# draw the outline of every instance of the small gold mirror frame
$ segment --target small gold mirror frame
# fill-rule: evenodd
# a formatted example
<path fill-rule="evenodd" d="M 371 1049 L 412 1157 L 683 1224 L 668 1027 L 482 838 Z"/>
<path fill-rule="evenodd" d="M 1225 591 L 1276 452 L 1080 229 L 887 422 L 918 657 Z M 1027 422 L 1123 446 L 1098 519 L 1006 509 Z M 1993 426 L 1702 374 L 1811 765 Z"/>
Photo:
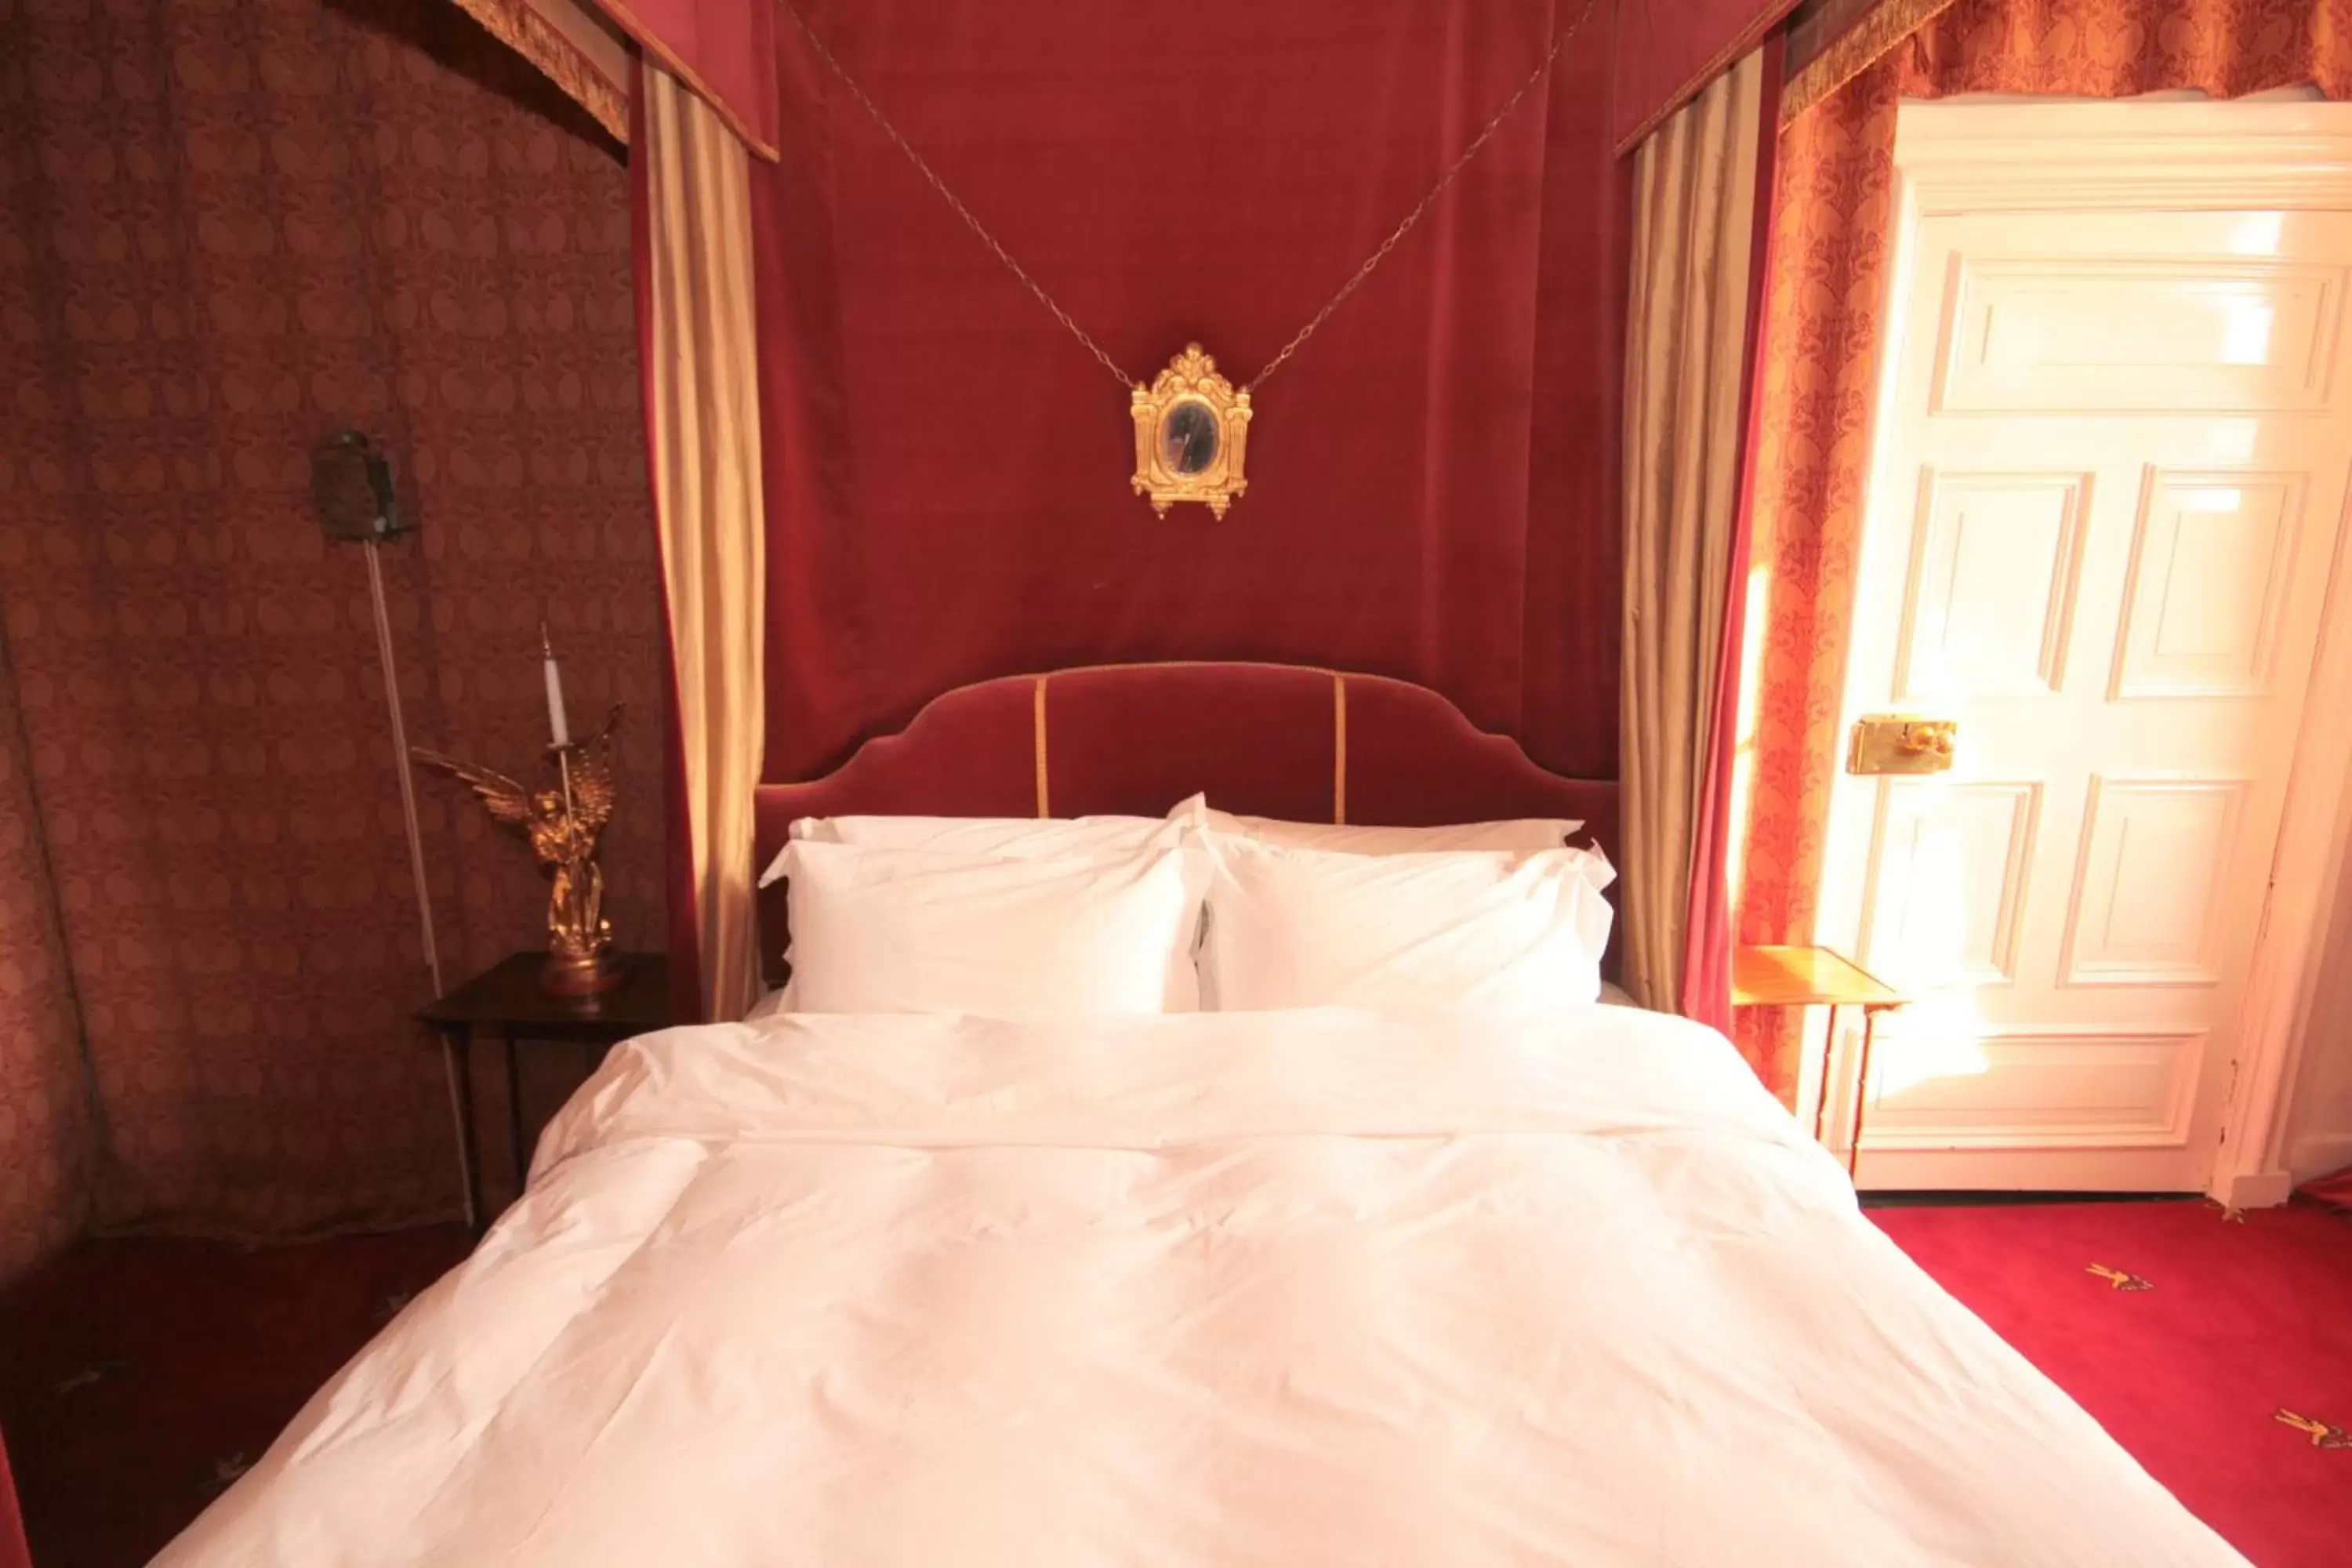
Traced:
<path fill-rule="evenodd" d="M 1163 516 L 1177 500 L 1204 503 L 1221 520 L 1234 499 L 1246 491 L 1244 467 L 1247 428 L 1252 414 L 1249 392 L 1234 390 L 1198 343 L 1191 343 L 1161 371 L 1150 388 L 1135 385 L 1131 400 L 1137 443 L 1137 468 L 1131 483 L 1136 493 L 1148 496 L 1156 513 Z"/>

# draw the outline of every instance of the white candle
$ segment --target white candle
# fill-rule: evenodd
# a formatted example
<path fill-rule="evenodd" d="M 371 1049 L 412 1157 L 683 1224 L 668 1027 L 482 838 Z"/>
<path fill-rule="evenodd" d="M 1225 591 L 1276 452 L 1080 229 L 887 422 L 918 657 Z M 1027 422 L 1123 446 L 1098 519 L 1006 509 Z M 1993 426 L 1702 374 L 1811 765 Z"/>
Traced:
<path fill-rule="evenodd" d="M 571 744 L 563 700 L 560 669 L 542 623 L 543 672 L 552 743 L 559 748 Z"/>

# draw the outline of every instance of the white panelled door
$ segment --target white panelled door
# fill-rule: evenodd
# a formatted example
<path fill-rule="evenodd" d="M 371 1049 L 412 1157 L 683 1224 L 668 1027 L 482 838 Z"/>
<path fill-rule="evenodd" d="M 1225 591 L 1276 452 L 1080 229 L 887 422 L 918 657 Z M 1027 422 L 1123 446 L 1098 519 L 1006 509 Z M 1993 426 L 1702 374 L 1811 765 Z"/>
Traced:
<path fill-rule="evenodd" d="M 1841 777 L 1832 804 L 1822 933 L 1922 1000 L 1880 1024 L 1861 1165 L 1864 1186 L 2200 1191 L 2214 1165 L 2233 1052 L 2352 479 L 2352 186 L 2294 164 L 2291 136 L 2240 133 L 2249 124 L 2352 127 L 2336 105 L 1906 105 L 1898 138 L 1901 197 L 1887 360 L 1844 713 L 1914 713 L 1957 720 L 1956 766 L 1942 776 Z"/>

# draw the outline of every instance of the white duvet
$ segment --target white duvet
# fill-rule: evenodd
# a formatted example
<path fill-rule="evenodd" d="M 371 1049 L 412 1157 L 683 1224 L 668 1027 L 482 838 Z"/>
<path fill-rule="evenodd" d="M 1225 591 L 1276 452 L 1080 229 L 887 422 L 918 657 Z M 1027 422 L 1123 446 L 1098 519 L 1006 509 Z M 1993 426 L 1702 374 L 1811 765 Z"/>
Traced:
<path fill-rule="evenodd" d="M 1599 1006 L 1541 1023 L 1479 1012 L 1214 1014 L 1017 1025 L 956 1018 L 807 1016 L 659 1033 L 622 1047 L 549 1129 L 527 1193 L 466 1264 L 416 1300 L 162 1559 L 164 1563 L 1286 1565 L 1294 1564 L 2210 1564 L 2240 1562 L 2049 1382 L 1930 1281 L 1858 1214 L 1850 1186 L 1709 1030 L 1646 1013 Z"/>

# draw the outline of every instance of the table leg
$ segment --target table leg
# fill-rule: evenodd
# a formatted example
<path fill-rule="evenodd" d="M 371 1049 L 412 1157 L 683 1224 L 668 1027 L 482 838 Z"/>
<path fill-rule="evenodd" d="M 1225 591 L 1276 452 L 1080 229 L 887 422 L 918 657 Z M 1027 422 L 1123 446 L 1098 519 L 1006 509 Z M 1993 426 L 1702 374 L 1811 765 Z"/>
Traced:
<path fill-rule="evenodd" d="M 520 1079 L 519 1053 L 514 1030 L 509 1029 L 501 1031 L 504 1046 L 511 1162 L 516 1194 L 519 1199 L 526 1183 L 529 1153 L 525 1142 L 525 1116 Z"/>
<path fill-rule="evenodd" d="M 1859 1146 L 1864 1129 L 1867 1090 L 1877 1008 L 1864 1006 L 1864 1024 L 1859 1069 L 1855 1081 L 1855 1096 L 1849 1145 L 1848 1166 L 1850 1179 L 1858 1175 Z"/>
<path fill-rule="evenodd" d="M 1838 1040 L 1838 1017 L 1839 1005 L 1831 1003 L 1828 1006 L 1827 1030 L 1817 1089 L 1816 1113 L 1812 1134 L 1817 1144 L 1822 1141 L 1832 1083 L 1832 1073 Z"/>
<path fill-rule="evenodd" d="M 480 1175 L 470 1068 L 470 1029 L 463 1025 L 441 1029 L 446 1072 L 451 1090 L 467 1226 L 478 1235 L 484 1229 Z"/>

